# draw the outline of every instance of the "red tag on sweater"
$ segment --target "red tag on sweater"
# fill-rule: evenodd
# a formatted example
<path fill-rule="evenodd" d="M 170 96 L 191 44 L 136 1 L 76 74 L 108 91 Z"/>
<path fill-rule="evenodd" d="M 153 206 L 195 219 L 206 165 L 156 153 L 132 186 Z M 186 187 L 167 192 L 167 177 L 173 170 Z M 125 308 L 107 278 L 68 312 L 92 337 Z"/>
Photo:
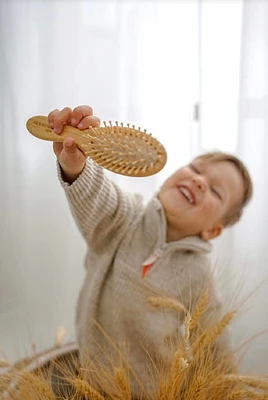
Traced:
<path fill-rule="evenodd" d="M 143 279 L 146 275 L 148 271 L 151 267 L 160 257 L 163 252 L 165 246 L 161 246 L 163 247 L 159 248 L 152 253 L 142 264 L 143 269 L 142 270 L 142 277 Z"/>

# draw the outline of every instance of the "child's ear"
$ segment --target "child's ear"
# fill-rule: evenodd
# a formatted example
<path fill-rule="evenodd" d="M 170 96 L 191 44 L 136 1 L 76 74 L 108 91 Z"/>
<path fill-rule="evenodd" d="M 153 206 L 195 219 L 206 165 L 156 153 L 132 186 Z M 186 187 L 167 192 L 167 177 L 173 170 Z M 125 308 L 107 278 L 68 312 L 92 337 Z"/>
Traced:
<path fill-rule="evenodd" d="M 203 240 L 208 241 L 213 239 L 217 237 L 221 234 L 223 229 L 223 225 L 222 224 L 218 224 L 213 227 L 213 228 L 206 230 L 205 230 L 201 232 L 201 236 Z"/>

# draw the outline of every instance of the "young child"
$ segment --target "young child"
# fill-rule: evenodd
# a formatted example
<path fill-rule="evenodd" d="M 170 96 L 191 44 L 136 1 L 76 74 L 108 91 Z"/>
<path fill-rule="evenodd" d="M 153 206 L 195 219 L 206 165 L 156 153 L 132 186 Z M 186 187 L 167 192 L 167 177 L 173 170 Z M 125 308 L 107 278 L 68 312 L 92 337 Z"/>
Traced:
<path fill-rule="evenodd" d="M 132 369 L 131 380 L 133 397 L 140 395 L 140 384 L 150 391 L 153 387 L 151 378 L 157 376 L 151 364 L 164 368 L 170 364 L 175 349 L 169 343 L 176 343 L 183 321 L 184 313 L 165 313 L 151 308 L 149 297 L 166 296 L 179 300 L 187 310 L 193 309 L 206 289 L 210 295 L 209 306 L 203 318 L 203 324 L 212 323 L 221 316 L 222 308 L 215 285 L 209 258 L 211 247 L 210 241 L 219 235 L 226 226 L 232 225 L 239 220 L 244 207 L 251 198 L 252 188 L 250 177 L 243 163 L 233 156 L 222 153 L 213 153 L 200 156 L 168 178 L 155 197 L 145 206 L 140 195 L 127 194 L 107 178 L 103 169 L 85 157 L 75 144 L 71 137 L 62 143 L 54 143 L 54 151 L 57 157 L 59 178 L 68 199 L 72 213 L 88 247 L 85 263 L 86 275 L 77 306 L 77 337 L 82 365 L 87 366 L 90 359 L 108 368 L 116 352 L 113 342 L 121 352 L 127 347 L 127 358 Z M 97 127 L 100 121 L 88 106 L 80 106 L 72 110 L 68 108 L 52 111 L 49 115 L 49 124 L 59 135 L 66 123 L 83 130 L 90 126 Z"/>

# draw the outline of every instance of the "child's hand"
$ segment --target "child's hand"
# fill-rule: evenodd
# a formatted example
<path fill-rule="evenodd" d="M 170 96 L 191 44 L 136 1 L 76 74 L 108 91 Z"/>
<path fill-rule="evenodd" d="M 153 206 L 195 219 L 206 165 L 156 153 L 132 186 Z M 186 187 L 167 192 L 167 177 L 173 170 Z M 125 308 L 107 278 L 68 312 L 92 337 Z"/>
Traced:
<path fill-rule="evenodd" d="M 78 106 L 73 110 L 67 107 L 60 111 L 57 109 L 49 113 L 48 118 L 49 125 L 57 134 L 61 133 L 65 124 L 67 124 L 82 130 L 87 129 L 89 126 L 96 127 L 100 125 L 100 119 L 94 116 L 92 108 L 88 106 Z M 85 165 L 86 157 L 77 147 L 73 139 L 72 138 L 66 138 L 63 143 L 54 142 L 53 147 L 55 154 L 62 169 L 66 180 L 70 183 L 74 182 L 82 171 Z"/>

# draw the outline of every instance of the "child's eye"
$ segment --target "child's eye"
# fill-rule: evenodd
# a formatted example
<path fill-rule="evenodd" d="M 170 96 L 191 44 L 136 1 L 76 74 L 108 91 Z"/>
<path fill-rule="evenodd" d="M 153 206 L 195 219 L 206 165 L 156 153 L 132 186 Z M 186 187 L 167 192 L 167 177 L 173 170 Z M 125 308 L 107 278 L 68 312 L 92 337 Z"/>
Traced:
<path fill-rule="evenodd" d="M 221 201 L 222 199 L 222 198 L 220 194 L 215 188 L 211 188 L 211 190 Z"/>
<path fill-rule="evenodd" d="M 190 167 L 195 173 L 200 174 L 200 171 L 192 164 L 190 164 Z"/>

